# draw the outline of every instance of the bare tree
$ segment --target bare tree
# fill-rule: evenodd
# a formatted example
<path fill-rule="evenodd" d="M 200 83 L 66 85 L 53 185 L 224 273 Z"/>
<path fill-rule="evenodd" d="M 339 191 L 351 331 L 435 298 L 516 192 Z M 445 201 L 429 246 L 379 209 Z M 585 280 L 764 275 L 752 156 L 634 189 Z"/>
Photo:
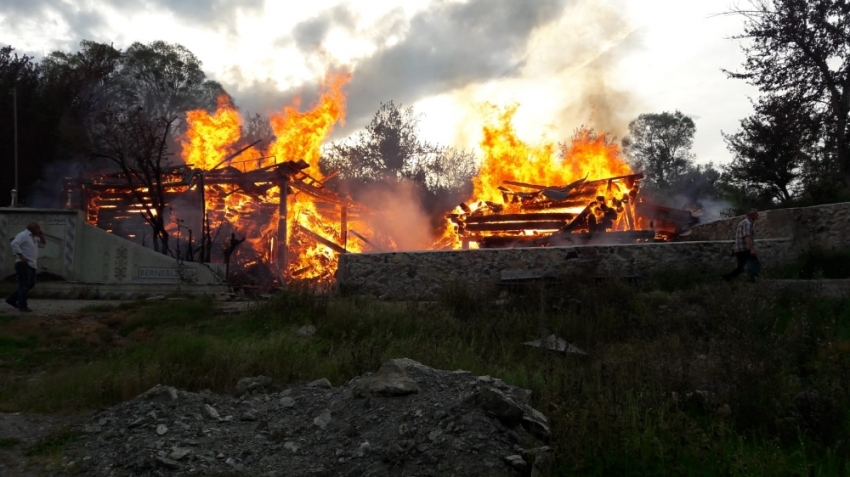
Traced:
<path fill-rule="evenodd" d="M 165 212 L 166 206 L 165 193 L 170 170 L 172 170 L 169 150 L 170 133 L 176 118 L 151 118 L 140 108 L 130 110 L 104 109 L 95 114 L 90 135 L 92 139 L 92 157 L 98 159 L 107 159 L 119 169 L 136 201 L 144 210 L 143 217 L 152 228 L 154 237 L 154 250 L 165 254 L 169 253 L 169 234 L 166 229 Z"/>

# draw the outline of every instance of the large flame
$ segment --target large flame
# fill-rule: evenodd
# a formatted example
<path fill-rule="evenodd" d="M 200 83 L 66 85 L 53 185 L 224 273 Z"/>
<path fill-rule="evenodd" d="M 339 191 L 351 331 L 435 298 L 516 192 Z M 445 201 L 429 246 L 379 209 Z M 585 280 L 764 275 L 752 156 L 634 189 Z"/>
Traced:
<path fill-rule="evenodd" d="M 229 95 L 223 94 L 217 98 L 217 109 L 213 115 L 202 109 L 187 112 L 187 118 L 188 128 L 181 142 L 183 149 L 183 158 L 186 163 L 203 170 L 209 170 L 220 164 L 228 155 L 232 154 L 241 134 L 242 118 L 232 103 Z"/>
<path fill-rule="evenodd" d="M 233 184 L 205 189 L 207 210 L 212 211 L 216 219 L 233 225 L 246 237 L 257 258 L 266 261 L 273 261 L 273 250 L 284 245 L 290 250 L 287 270 L 281 271 L 302 278 L 330 277 L 336 267 L 336 253 L 326 246 L 300 236 L 298 224 L 352 251 L 359 251 L 358 244 L 353 241 L 347 244 L 341 235 L 339 211 L 326 208 L 318 209 L 312 197 L 296 192 L 287 195 L 287 244 L 275 244 L 281 194 L 279 187 L 271 187 L 262 195 L 248 194 Z M 271 116 L 270 123 L 275 136 L 265 151 L 249 150 L 230 161 L 227 165 L 246 172 L 288 161 L 304 160 L 310 167 L 305 170 L 315 181 L 314 186 L 322 187 L 319 165 L 321 146 L 336 125 L 344 122 L 346 99 L 342 89 L 350 79 L 350 75 L 329 73 L 322 83 L 320 96 L 310 109 L 301 111 L 301 98 L 295 98 L 291 104 Z M 182 140 L 183 150 L 182 156 L 186 163 L 208 171 L 218 166 L 238 150 L 243 120 L 226 95 L 221 95 L 214 113 L 198 110 L 187 113 L 188 130 Z M 361 229 L 365 229 L 362 224 L 351 221 Z"/>
<path fill-rule="evenodd" d="M 525 185 L 511 184 L 513 188 L 528 192 L 538 191 L 540 187 L 562 187 L 582 179 L 590 181 L 631 174 L 631 169 L 622 159 L 618 146 L 604 134 L 598 134 L 587 128 L 579 128 L 569 142 L 559 145 L 549 142 L 529 144 L 518 137 L 513 121 L 519 105 L 515 104 L 502 108 L 486 104 L 488 120 L 483 127 L 483 136 L 480 143 L 483 159 L 478 174 L 473 180 L 473 192 L 468 202 L 455 209 L 453 217 L 465 217 L 470 215 L 495 213 L 526 214 L 527 220 L 533 220 L 535 210 L 525 210 L 518 201 L 506 201 L 506 180 Z M 605 197 L 606 201 L 619 202 L 629 190 L 602 184 L 590 193 Z M 438 244 L 450 243 L 455 248 L 466 246 L 463 240 L 470 240 L 469 236 L 462 240 L 450 221 Z M 559 212 L 576 213 L 582 211 L 592 200 L 596 200 L 596 196 L 579 206 L 564 206 L 560 208 L 547 208 L 544 212 Z M 523 230 L 524 234 L 535 235 L 539 232 L 535 230 Z M 596 215 L 601 212 L 594 206 L 591 211 Z M 625 222 L 618 220 L 617 228 L 622 228 Z"/>
<path fill-rule="evenodd" d="M 499 188 L 506 180 L 548 186 L 562 186 L 585 177 L 590 180 L 632 173 L 629 166 L 622 160 L 618 146 L 603 135 L 596 135 L 587 129 L 580 129 L 568 144 L 563 159 L 558 157 L 558 148 L 555 144 L 546 142 L 538 145 L 530 145 L 518 137 L 512 121 L 519 105 L 514 104 L 500 110 L 494 106 L 488 104 L 491 113 L 490 122 L 483 127 L 483 137 L 480 144 L 484 157 L 477 177 L 473 179 L 474 188 L 473 199 L 479 201 L 501 201 L 502 194 Z"/>

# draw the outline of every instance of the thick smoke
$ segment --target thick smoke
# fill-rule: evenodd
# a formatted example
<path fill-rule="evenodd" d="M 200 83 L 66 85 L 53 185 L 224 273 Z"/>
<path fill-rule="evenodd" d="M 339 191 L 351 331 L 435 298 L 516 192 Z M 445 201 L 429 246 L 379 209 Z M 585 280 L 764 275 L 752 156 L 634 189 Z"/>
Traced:
<path fill-rule="evenodd" d="M 420 250 L 427 249 L 433 243 L 434 237 L 429 215 L 423 207 L 419 189 L 416 184 L 409 181 L 399 180 L 385 180 L 367 188 L 363 188 L 355 195 L 358 202 L 378 213 L 374 214 L 363 214 L 366 222 L 371 229 L 377 242 L 381 242 L 387 238 L 391 239 L 396 249 L 401 251 Z"/>

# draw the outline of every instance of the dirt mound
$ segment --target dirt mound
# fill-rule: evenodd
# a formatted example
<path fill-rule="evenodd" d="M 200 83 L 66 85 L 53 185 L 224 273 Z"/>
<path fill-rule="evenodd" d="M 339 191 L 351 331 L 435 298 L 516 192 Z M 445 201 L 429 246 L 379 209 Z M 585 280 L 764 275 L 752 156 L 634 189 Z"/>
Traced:
<path fill-rule="evenodd" d="M 552 456 L 545 444 L 549 431 L 546 417 L 529 406 L 530 392 L 486 376 L 476 377 L 465 371 L 438 371 L 406 358 L 387 361 L 376 373 L 369 373 L 334 389 L 326 379 L 286 389 L 277 388 L 267 376 L 241 379 L 234 396 L 186 392 L 163 386 L 155 387 L 135 399 L 94 414 L 77 428 L 84 435 L 68 448 L 62 465 L 71 474 L 95 476 L 181 476 L 185 475 L 318 476 L 483 476 L 542 475 Z"/>

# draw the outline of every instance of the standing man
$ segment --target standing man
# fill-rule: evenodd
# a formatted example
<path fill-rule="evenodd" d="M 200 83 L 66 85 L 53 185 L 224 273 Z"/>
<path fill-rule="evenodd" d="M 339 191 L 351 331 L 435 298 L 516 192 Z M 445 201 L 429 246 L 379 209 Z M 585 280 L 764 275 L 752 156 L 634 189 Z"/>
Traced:
<path fill-rule="evenodd" d="M 734 248 L 733 250 L 737 260 L 737 267 L 731 272 L 723 276 L 724 280 L 729 281 L 738 276 L 747 266 L 748 262 L 758 262 L 758 254 L 754 244 L 754 222 L 759 218 L 758 209 L 751 208 L 743 220 L 738 225 L 736 229 Z"/>
<path fill-rule="evenodd" d="M 15 269 L 17 276 L 18 290 L 5 299 L 7 303 L 23 312 L 31 312 L 26 303 L 29 290 L 35 286 L 37 267 L 38 248 L 43 248 L 46 240 L 38 222 L 31 222 L 26 229 L 15 236 L 11 243 L 11 249 L 16 258 Z"/>

